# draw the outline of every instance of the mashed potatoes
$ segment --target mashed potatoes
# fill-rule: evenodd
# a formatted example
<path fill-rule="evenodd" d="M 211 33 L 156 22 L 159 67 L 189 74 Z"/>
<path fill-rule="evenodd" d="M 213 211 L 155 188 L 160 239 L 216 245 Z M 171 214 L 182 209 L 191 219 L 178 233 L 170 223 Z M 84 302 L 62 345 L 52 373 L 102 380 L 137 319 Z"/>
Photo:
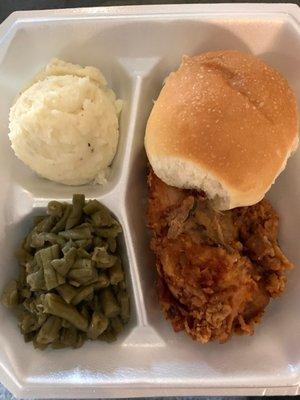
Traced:
<path fill-rule="evenodd" d="M 9 135 L 12 147 L 16 155 L 20 159 L 38 174 L 53 181 L 71 185 L 81 185 L 95 180 L 99 183 L 103 183 L 109 166 L 114 158 L 118 142 L 118 117 L 121 107 L 121 101 L 117 100 L 113 91 L 108 88 L 104 77 L 98 69 L 91 67 L 83 67 L 55 59 L 46 66 L 20 96 L 10 110 L 9 121 Z"/>

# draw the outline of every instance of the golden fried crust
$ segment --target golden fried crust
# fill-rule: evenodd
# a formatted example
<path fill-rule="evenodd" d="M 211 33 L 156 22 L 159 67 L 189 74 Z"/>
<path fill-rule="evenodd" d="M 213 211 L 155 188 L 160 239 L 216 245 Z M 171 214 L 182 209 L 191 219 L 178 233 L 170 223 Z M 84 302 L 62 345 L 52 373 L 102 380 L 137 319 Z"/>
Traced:
<path fill-rule="evenodd" d="M 184 330 L 194 339 L 203 343 L 214 340 L 224 342 L 235 332 L 241 334 L 251 334 L 255 325 L 259 320 L 270 299 L 281 294 L 285 285 L 285 269 L 292 267 L 277 245 L 278 217 L 266 199 L 254 206 L 237 209 L 220 214 L 211 209 L 209 203 L 203 194 L 194 191 L 172 188 L 163 183 L 151 172 L 149 176 L 149 208 L 148 219 L 152 234 L 151 246 L 156 255 L 156 264 L 159 276 L 158 285 L 158 295 L 164 314 L 171 322 L 175 331 Z"/>

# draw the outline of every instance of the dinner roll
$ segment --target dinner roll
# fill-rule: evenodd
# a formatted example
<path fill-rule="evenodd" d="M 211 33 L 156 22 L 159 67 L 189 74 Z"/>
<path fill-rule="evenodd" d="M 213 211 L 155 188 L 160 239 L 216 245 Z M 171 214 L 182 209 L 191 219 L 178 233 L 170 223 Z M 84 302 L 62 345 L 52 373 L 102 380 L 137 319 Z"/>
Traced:
<path fill-rule="evenodd" d="M 255 56 L 235 51 L 215 51 L 192 57 L 185 56 L 179 69 L 169 75 L 151 112 L 147 125 L 145 139 L 145 146 L 149 161 L 156 175 L 167 184 L 181 188 L 203 190 L 214 202 L 216 208 L 223 210 L 241 206 L 253 205 L 262 199 L 276 178 L 285 167 L 287 160 L 298 144 L 298 117 L 295 95 L 282 75 Z"/>

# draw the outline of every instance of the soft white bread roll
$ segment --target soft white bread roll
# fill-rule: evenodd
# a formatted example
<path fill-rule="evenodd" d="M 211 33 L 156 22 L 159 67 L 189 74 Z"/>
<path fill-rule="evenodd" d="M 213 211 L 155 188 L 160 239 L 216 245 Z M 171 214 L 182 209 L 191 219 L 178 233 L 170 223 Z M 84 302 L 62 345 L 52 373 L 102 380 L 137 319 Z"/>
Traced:
<path fill-rule="evenodd" d="M 293 92 L 279 72 L 252 55 L 233 51 L 216 51 L 193 57 L 184 57 L 179 69 L 169 75 L 153 108 L 147 124 L 145 140 L 145 146 L 149 161 L 156 175 L 167 184 L 181 188 L 191 188 L 205 191 L 209 198 L 213 199 L 217 208 L 226 209 L 254 204 L 261 200 L 276 178 L 285 167 L 288 158 L 298 145 L 298 118 L 296 100 Z"/>

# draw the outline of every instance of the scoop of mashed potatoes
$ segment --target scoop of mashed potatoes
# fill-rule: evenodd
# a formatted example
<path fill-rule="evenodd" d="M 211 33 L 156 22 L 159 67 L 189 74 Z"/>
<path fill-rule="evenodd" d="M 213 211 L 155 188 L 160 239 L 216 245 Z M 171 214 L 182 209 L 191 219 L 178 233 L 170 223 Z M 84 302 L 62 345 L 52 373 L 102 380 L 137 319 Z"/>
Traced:
<path fill-rule="evenodd" d="M 121 101 L 116 99 L 114 92 L 109 88 L 101 72 L 93 67 L 83 67 L 55 59 L 44 68 L 24 90 L 10 110 L 9 121 L 9 136 L 13 150 L 17 156 L 21 160 L 39 175 L 53 181 L 69 185 L 80 185 L 93 181 L 100 183 L 105 182 L 107 172 L 116 152 L 119 134 L 118 121 L 118 115 L 121 109 Z"/>

